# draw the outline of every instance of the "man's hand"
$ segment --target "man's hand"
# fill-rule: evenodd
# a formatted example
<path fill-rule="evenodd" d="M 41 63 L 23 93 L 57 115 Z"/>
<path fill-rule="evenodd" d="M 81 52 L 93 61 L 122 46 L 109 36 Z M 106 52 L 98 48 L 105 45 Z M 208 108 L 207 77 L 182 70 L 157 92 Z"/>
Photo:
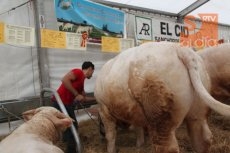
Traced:
<path fill-rule="evenodd" d="M 85 97 L 83 95 L 79 94 L 75 97 L 74 101 L 75 99 L 75 101 L 84 102 L 85 101 Z"/>
<path fill-rule="evenodd" d="M 92 96 L 88 97 L 90 96 L 86 96 L 85 99 L 86 102 L 91 101 L 95 101 L 96 100 L 95 97 Z"/>

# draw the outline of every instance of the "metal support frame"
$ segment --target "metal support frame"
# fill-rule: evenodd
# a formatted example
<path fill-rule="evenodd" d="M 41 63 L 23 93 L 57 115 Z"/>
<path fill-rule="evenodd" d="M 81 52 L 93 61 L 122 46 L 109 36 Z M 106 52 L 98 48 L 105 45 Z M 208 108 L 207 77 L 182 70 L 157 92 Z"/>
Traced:
<path fill-rule="evenodd" d="M 112 7 L 116 7 L 120 9 L 134 10 L 137 11 L 146 12 L 150 13 L 163 15 L 173 17 L 178 19 L 176 20 L 180 23 L 182 23 L 184 17 L 191 12 L 199 7 L 203 5 L 209 1 L 211 0 L 198 0 L 193 3 L 184 9 L 182 10 L 178 13 L 174 13 L 163 11 L 151 9 L 139 7 L 138 6 L 134 6 L 126 4 L 122 4 L 120 3 L 107 1 L 101 0 L 92 0 L 93 2 L 98 3 Z"/>
<path fill-rule="evenodd" d="M 16 115 L 11 112 L 6 108 L 5 108 L 3 104 L 0 103 L 0 111 L 2 111 L 7 114 L 7 119 L 9 130 L 11 130 L 11 116 L 15 117 L 17 119 L 22 120 L 24 119 Z"/>
<path fill-rule="evenodd" d="M 141 7 L 129 5 L 127 4 L 123 4 L 115 2 L 113 2 L 102 0 L 90 0 L 96 3 L 98 3 L 109 6 L 114 7 L 116 7 L 120 9 L 125 9 L 139 11 L 144 12 L 142 11 L 155 14 L 159 14 L 167 16 L 176 17 L 178 16 L 176 15 L 178 14 L 174 13 L 163 11 L 151 9 Z"/>
<path fill-rule="evenodd" d="M 191 12 L 199 7 L 203 5 L 209 1 L 211 0 L 198 0 L 196 1 L 181 11 L 177 14 L 178 18 L 178 22 L 180 22 L 181 23 L 184 17 Z"/>
<path fill-rule="evenodd" d="M 44 4 L 43 3 L 44 0 L 43 1 L 37 0 L 33 0 L 34 14 L 35 33 L 36 41 L 36 45 L 38 62 L 39 78 L 40 87 L 41 89 L 45 87 L 49 87 L 50 86 L 50 82 L 49 77 L 47 77 L 49 73 L 47 68 L 48 62 L 47 49 L 41 47 L 41 34 L 40 23 L 39 19 L 40 19 L 41 8 Z"/>
<path fill-rule="evenodd" d="M 43 98 L 45 93 L 48 92 L 54 93 L 52 94 L 54 95 L 59 106 L 61 110 L 65 115 L 69 116 L 64 105 L 63 105 L 62 101 L 60 97 L 56 91 L 56 90 L 49 88 L 43 88 L 41 91 L 41 98 L 42 96 L 40 103 L 41 106 L 44 106 L 44 102 Z M 82 153 L 82 149 L 78 133 L 76 129 L 72 123 L 71 125 L 71 131 L 74 137 L 76 144 L 77 147 L 76 150 L 78 153 Z"/>

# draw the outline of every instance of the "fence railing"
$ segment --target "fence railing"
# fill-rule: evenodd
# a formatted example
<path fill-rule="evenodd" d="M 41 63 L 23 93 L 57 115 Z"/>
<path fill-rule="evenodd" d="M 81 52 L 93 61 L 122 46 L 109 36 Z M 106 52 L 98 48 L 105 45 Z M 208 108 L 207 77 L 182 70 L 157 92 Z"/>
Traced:
<path fill-rule="evenodd" d="M 43 88 L 41 92 L 41 100 L 40 102 L 41 106 L 44 106 L 44 102 L 42 97 L 44 97 L 44 95 L 46 92 L 50 92 L 54 95 L 59 106 L 61 110 L 65 115 L 69 116 L 64 105 L 63 104 L 61 99 L 60 98 L 60 97 L 56 91 L 56 90 L 49 88 Z M 74 137 L 76 144 L 76 148 L 77 146 L 76 150 L 78 153 L 82 153 L 82 149 L 79 136 L 77 131 L 73 124 L 71 126 L 71 131 Z"/>

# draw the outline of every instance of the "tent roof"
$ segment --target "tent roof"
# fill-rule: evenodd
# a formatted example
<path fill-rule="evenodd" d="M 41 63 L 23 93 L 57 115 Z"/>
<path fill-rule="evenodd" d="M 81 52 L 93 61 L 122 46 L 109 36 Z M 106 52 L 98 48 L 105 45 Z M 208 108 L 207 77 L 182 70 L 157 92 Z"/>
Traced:
<path fill-rule="evenodd" d="M 116 3 L 120 4 L 124 6 L 130 6 L 136 8 L 143 9 L 141 10 L 147 9 L 148 11 L 151 10 L 157 12 L 159 12 L 165 14 L 165 13 L 169 15 L 176 16 L 180 15 L 180 13 L 190 13 L 187 15 L 192 15 L 196 17 L 198 17 L 199 12 L 200 13 L 211 13 L 218 14 L 218 22 L 224 24 L 230 25 L 230 17 L 227 16 L 230 14 L 230 1 L 228 0 L 161 0 L 163 1 L 155 0 L 91 0 L 96 2 L 100 1 L 101 2 L 114 4 Z M 194 3 L 199 3 L 197 2 L 201 3 L 191 8 Z M 190 9 L 192 10 L 187 10 Z"/>

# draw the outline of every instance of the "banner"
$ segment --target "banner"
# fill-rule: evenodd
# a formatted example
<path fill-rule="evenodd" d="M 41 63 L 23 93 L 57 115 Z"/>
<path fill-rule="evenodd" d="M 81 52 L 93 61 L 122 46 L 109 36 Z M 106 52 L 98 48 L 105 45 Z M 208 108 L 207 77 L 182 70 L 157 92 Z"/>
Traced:
<path fill-rule="evenodd" d="M 34 41 L 35 36 L 35 32 L 34 28 L 30 27 L 17 26 L 13 25 L 6 24 L 5 27 L 5 42 L 12 45 L 17 45 L 30 46 L 34 46 L 34 45 L 35 39 Z"/>
<path fill-rule="evenodd" d="M 86 31 L 88 36 L 88 41 L 96 42 L 100 42 L 101 40 L 101 36 L 120 37 L 120 38 L 124 36 L 124 12 L 103 5 L 88 1 L 84 0 L 55 0 L 55 9 L 56 15 L 58 22 L 59 30 L 62 31 L 73 32 L 81 34 Z"/>

